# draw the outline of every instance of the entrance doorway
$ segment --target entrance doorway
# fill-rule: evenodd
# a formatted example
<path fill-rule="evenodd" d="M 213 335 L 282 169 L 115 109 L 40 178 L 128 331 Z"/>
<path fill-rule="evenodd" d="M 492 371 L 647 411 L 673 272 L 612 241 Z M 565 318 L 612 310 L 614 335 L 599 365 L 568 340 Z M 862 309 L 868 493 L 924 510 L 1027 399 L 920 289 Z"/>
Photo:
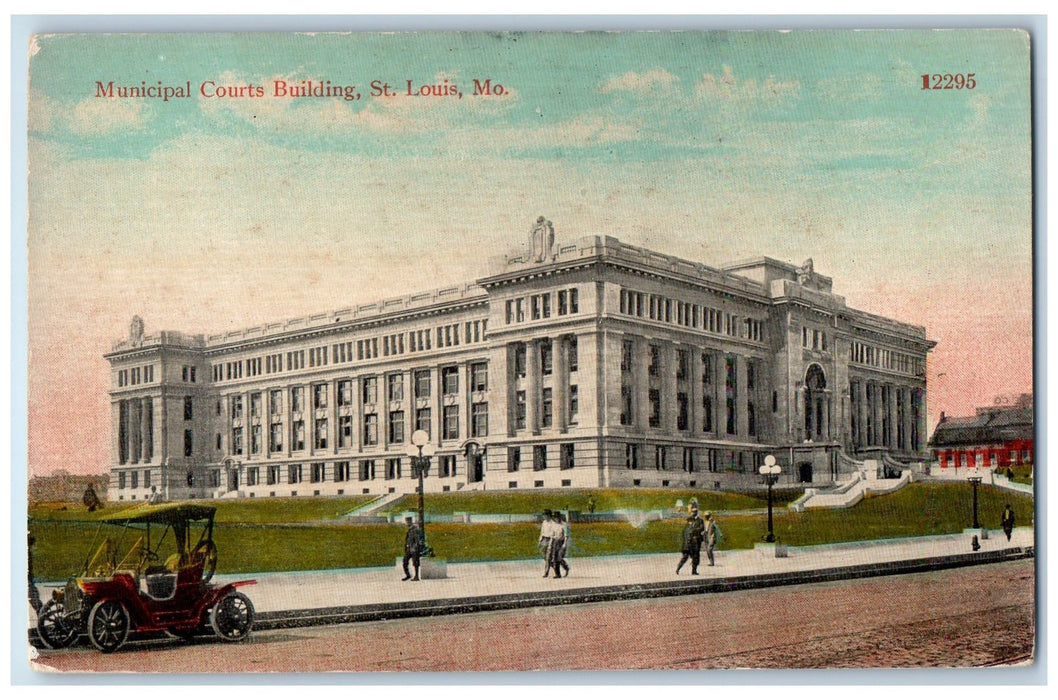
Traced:
<path fill-rule="evenodd" d="M 477 443 L 468 443 L 466 447 L 467 471 L 468 483 L 476 483 L 482 481 L 484 468 L 482 451 L 480 447 Z"/>
<path fill-rule="evenodd" d="M 800 483 L 812 483 L 813 479 L 813 466 L 812 462 L 802 462 L 798 464 L 798 477 Z"/>

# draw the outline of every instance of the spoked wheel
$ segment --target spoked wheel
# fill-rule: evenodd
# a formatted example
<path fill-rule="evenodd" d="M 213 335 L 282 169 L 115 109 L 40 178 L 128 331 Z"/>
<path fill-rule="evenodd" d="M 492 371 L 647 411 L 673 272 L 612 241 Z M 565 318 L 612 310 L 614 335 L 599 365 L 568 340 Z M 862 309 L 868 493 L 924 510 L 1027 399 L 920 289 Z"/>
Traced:
<path fill-rule="evenodd" d="M 107 653 L 117 650 L 126 640 L 130 627 L 130 619 L 128 611 L 121 602 L 114 600 L 104 600 L 95 604 L 90 613 L 88 623 L 88 635 L 93 645 L 103 652 Z"/>
<path fill-rule="evenodd" d="M 254 608 L 248 597 L 238 591 L 232 591 L 227 594 L 216 603 L 211 614 L 211 626 L 218 636 L 227 641 L 240 641 L 247 638 L 252 628 L 254 616 Z"/>
<path fill-rule="evenodd" d="M 50 649 L 61 649 L 70 645 L 78 638 L 78 632 L 76 628 L 66 622 L 64 605 L 57 600 L 52 600 L 43 606 L 38 614 L 37 629 L 42 642 Z"/>
<path fill-rule="evenodd" d="M 203 584 L 208 583 L 212 578 L 216 570 L 217 562 L 217 549 L 212 540 L 206 540 L 199 543 L 192 552 L 191 557 L 191 561 L 196 564 L 201 562 L 203 566 L 202 579 Z"/>

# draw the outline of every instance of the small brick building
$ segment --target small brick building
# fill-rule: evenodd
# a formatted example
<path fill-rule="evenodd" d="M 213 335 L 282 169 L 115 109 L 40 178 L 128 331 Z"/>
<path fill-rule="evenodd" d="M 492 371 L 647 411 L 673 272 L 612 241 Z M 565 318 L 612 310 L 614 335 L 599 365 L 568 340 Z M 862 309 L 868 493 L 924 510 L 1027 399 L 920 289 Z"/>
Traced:
<path fill-rule="evenodd" d="M 975 416 L 965 417 L 947 417 L 942 413 L 930 443 L 935 461 L 941 469 L 974 467 L 981 468 L 1004 469 L 1009 466 L 1032 464 L 1034 459 L 1034 422 L 1032 394 L 1023 394 L 1016 401 L 998 400 L 995 405 L 977 408 Z"/>

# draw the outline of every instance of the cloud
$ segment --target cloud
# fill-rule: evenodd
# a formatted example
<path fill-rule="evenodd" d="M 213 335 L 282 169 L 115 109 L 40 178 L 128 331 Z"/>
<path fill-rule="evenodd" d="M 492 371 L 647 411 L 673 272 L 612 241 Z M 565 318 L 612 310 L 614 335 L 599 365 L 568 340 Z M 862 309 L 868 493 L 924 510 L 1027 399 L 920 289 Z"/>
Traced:
<path fill-rule="evenodd" d="M 668 92 L 675 90 L 679 81 L 678 77 L 661 68 L 655 68 L 643 73 L 639 73 L 635 71 L 630 71 L 620 76 L 610 79 L 599 88 L 600 92 L 606 94 L 614 92 L 625 91 L 639 93 Z"/>
<path fill-rule="evenodd" d="M 103 135 L 130 130 L 143 130 L 152 117 L 153 111 L 148 103 L 141 99 L 100 98 L 90 97 L 77 103 L 70 116 L 68 126 L 73 133 L 83 136 Z"/>
<path fill-rule="evenodd" d="M 696 96 L 702 100 L 742 103 L 757 102 L 776 102 L 799 96 L 801 89 L 801 82 L 796 80 L 782 81 L 770 76 L 761 83 L 754 79 L 741 80 L 735 76 L 731 66 L 723 65 L 723 75 L 718 77 L 710 73 L 705 73 L 695 87 Z"/>

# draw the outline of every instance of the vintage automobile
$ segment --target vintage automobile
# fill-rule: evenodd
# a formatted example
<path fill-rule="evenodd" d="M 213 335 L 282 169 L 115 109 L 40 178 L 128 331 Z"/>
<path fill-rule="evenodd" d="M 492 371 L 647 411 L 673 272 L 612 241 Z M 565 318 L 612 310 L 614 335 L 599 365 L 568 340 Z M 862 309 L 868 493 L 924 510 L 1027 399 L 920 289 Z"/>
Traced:
<path fill-rule="evenodd" d="M 214 506 L 187 503 L 143 504 L 102 519 L 101 531 L 117 528 L 93 548 L 80 575 L 70 579 L 39 611 L 37 629 L 41 640 L 47 647 L 57 649 L 71 645 L 84 633 L 101 652 L 113 652 L 124 644 L 130 633 L 164 632 L 186 640 L 210 628 L 225 641 L 245 640 L 252 629 L 255 611 L 249 597 L 235 589 L 256 583 L 251 579 L 220 586 L 210 583 L 217 566 L 217 549 L 213 540 Z"/>

